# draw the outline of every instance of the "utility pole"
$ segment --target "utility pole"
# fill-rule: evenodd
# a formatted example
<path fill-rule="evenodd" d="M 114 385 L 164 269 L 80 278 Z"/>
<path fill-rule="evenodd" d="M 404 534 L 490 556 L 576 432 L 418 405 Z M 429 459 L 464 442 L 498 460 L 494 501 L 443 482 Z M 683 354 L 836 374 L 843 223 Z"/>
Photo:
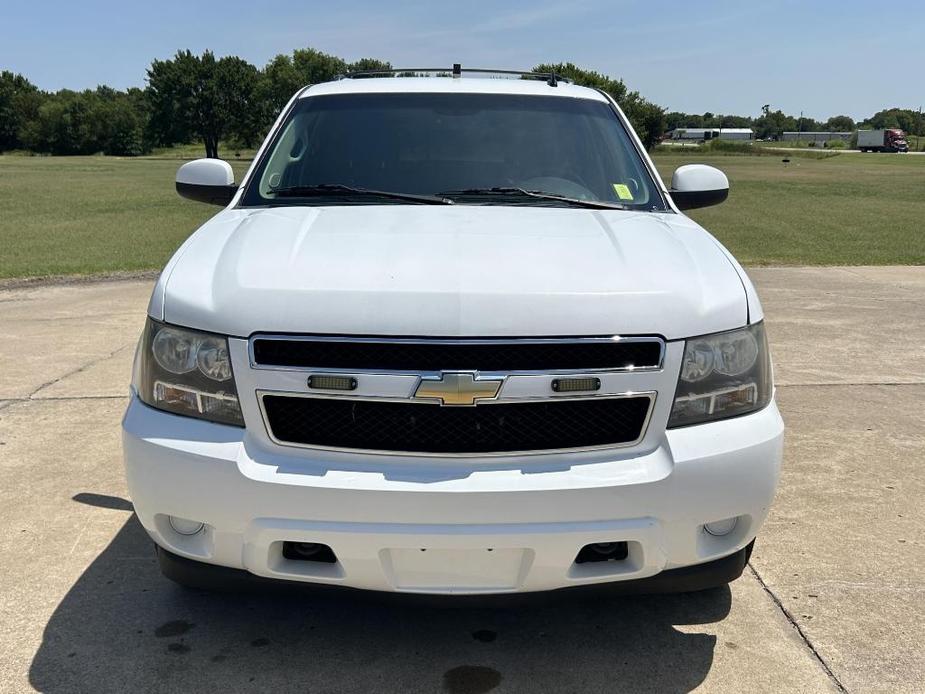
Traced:
<path fill-rule="evenodd" d="M 922 108 L 923 107 L 919 106 L 919 119 L 918 126 L 915 130 L 915 147 L 918 151 L 922 152 Z"/>

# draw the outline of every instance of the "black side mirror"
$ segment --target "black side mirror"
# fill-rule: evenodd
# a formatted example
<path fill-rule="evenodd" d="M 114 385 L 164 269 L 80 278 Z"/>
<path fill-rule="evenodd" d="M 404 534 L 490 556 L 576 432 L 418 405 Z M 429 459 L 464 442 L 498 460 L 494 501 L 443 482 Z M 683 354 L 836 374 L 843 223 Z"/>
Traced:
<path fill-rule="evenodd" d="M 234 182 L 234 174 L 230 165 L 223 160 L 207 158 L 184 163 L 179 169 L 176 176 L 176 191 L 182 197 L 204 203 L 225 206 L 229 204 L 237 191 L 238 187 Z"/>

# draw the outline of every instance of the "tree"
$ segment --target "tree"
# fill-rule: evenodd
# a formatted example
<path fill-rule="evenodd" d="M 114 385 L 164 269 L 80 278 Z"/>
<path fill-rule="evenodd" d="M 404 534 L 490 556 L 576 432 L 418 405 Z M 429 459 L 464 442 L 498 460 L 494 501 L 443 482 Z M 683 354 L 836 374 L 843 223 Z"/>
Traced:
<path fill-rule="evenodd" d="M 747 117 L 731 115 L 724 115 L 721 120 L 720 124 L 722 128 L 747 128 L 751 126 L 752 120 L 751 118 Z"/>
<path fill-rule="evenodd" d="M 315 84 L 332 80 L 336 77 L 345 74 L 348 70 L 348 65 L 343 59 L 309 48 L 293 50 L 292 62 L 302 82 L 300 86 Z"/>
<path fill-rule="evenodd" d="M 770 106 L 766 106 L 762 109 L 763 115 L 753 121 L 752 126 L 755 131 L 756 137 L 763 139 L 779 139 L 784 131 L 796 131 L 798 127 L 798 122 L 796 118 L 786 115 L 780 110 L 770 111 Z"/>
<path fill-rule="evenodd" d="M 341 59 L 310 48 L 294 50 L 292 56 L 281 54 L 271 59 L 260 73 L 256 96 L 260 106 L 260 118 L 263 128 L 268 128 L 274 119 L 297 91 L 308 85 L 331 80 L 348 72 L 391 69 L 390 63 L 374 58 L 363 58 L 349 65 Z"/>
<path fill-rule="evenodd" d="M 671 112 L 666 114 L 666 130 L 672 130 L 682 128 L 704 128 L 703 117 L 698 114 L 691 114 L 680 112 Z"/>
<path fill-rule="evenodd" d="M 304 84 L 290 56 L 280 54 L 270 60 L 261 72 L 257 89 L 257 99 L 261 106 L 261 119 L 268 126 L 289 100 Z"/>
<path fill-rule="evenodd" d="M 217 60 L 211 51 L 205 51 L 202 56 L 195 56 L 188 50 L 178 52 L 173 60 L 153 61 L 148 71 L 148 86 L 146 92 L 150 108 L 149 128 L 155 140 L 164 145 L 192 141 L 195 137 L 203 142 L 207 157 L 218 158 L 219 141 L 229 136 L 241 138 L 245 142 L 252 142 L 258 130 L 254 99 L 257 87 L 257 69 L 238 57 L 227 57 Z"/>
<path fill-rule="evenodd" d="M 0 152 L 24 147 L 21 133 L 25 126 L 36 118 L 43 98 L 42 93 L 24 76 L 3 70 L 0 74 Z"/>
<path fill-rule="evenodd" d="M 662 136 L 666 131 L 666 116 L 663 108 L 640 97 L 630 101 L 626 108 L 626 114 L 632 123 L 644 146 L 648 150 L 653 149 L 661 140 Z"/>
<path fill-rule="evenodd" d="M 149 111 L 148 132 L 149 139 L 157 145 L 168 146 L 178 143 L 192 142 L 195 136 L 190 118 L 192 111 L 192 96 L 200 71 L 200 59 L 192 55 L 190 51 L 179 51 L 173 60 L 154 60 L 147 72 L 147 86 L 145 93 Z"/>
<path fill-rule="evenodd" d="M 577 84 L 602 90 L 610 95 L 623 109 L 646 148 L 650 149 L 656 145 L 665 131 L 667 121 L 664 109 L 642 98 L 638 92 L 629 92 L 624 82 L 595 71 L 582 69 L 571 63 L 560 63 L 556 64 L 540 64 L 533 68 L 534 73 L 553 73 L 572 80 Z"/>
<path fill-rule="evenodd" d="M 855 121 L 850 116 L 842 115 L 829 117 L 825 124 L 825 129 L 830 131 L 847 132 L 855 130 Z"/>
<path fill-rule="evenodd" d="M 87 90 L 80 95 L 86 106 L 85 113 L 90 122 L 87 130 L 87 139 L 81 144 L 81 148 L 92 153 L 101 152 L 108 155 L 125 156 L 137 156 L 147 151 L 144 135 L 146 116 L 143 100 L 138 89 L 130 93 L 118 91 L 106 86 L 100 86 L 94 91 Z"/>
<path fill-rule="evenodd" d="M 61 155 L 93 154 L 98 153 L 121 156 L 135 156 L 147 151 L 144 135 L 145 116 L 139 96 L 101 86 L 96 89 L 77 92 L 66 90 L 46 95 L 34 118 L 22 130 L 23 143 L 33 151 Z"/>
<path fill-rule="evenodd" d="M 28 123 L 22 132 L 23 143 L 32 151 L 61 155 L 74 154 L 89 154 L 86 150 L 88 120 L 86 110 L 86 105 L 78 93 L 68 90 L 61 90 L 45 99 L 39 108 L 34 119 Z"/>
<path fill-rule="evenodd" d="M 892 108 L 879 111 L 868 120 L 872 127 L 876 129 L 899 128 L 907 133 L 920 134 L 920 120 L 918 112 L 908 109 Z"/>
<path fill-rule="evenodd" d="M 216 64 L 214 76 L 217 102 L 216 116 L 221 122 L 221 128 L 216 137 L 226 135 L 235 139 L 241 144 L 251 148 L 265 128 L 259 116 L 259 109 L 255 98 L 257 94 L 258 71 L 255 66 L 238 57 L 231 56 L 220 59 Z M 216 139 L 216 156 L 218 143 Z"/>
<path fill-rule="evenodd" d="M 355 72 L 368 71 L 370 72 L 391 70 L 391 63 L 373 58 L 362 58 L 348 66 L 348 72 Z"/>

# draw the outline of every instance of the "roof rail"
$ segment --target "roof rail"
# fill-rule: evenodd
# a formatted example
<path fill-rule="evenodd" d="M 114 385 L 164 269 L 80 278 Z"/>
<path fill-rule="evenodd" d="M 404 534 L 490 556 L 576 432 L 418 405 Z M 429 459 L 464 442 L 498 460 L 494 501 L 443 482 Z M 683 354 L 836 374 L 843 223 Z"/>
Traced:
<path fill-rule="evenodd" d="M 442 73 L 457 78 L 464 73 L 514 75 L 527 79 L 543 79 L 549 86 L 556 87 L 560 80 L 571 84 L 572 80 L 553 72 L 545 73 L 512 70 L 473 68 L 462 68 L 460 64 L 454 64 L 452 68 L 397 68 L 355 71 L 340 75 L 337 79 L 345 79 L 390 76 L 416 76 L 420 73 Z"/>

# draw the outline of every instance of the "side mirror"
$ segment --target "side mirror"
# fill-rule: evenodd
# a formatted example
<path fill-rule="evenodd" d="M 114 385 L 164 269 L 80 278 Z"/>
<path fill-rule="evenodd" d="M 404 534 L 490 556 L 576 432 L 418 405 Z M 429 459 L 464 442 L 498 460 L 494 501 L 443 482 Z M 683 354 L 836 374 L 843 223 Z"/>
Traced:
<path fill-rule="evenodd" d="M 683 165 L 675 170 L 672 177 L 670 194 L 677 207 L 682 210 L 706 207 L 718 204 L 726 200 L 729 192 L 729 184 L 728 179 L 722 171 L 710 166 L 699 164 Z"/>
<path fill-rule="evenodd" d="M 223 160 L 208 158 L 187 162 L 180 167 L 176 176 L 176 191 L 181 196 L 195 201 L 224 206 L 228 204 L 234 196 L 237 188 L 234 182 L 234 174 L 230 165 Z"/>

